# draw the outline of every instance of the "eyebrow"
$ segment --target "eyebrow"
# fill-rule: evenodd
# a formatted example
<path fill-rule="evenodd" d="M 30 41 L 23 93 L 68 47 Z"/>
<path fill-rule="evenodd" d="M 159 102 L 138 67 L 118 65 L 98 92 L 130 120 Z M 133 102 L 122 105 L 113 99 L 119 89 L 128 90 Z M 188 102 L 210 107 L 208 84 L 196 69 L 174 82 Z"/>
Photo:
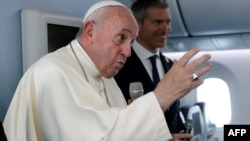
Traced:
<path fill-rule="evenodd" d="M 131 30 L 124 28 L 120 31 L 125 31 L 131 33 L 132 33 Z"/>
<path fill-rule="evenodd" d="M 131 35 L 136 37 L 137 35 L 138 34 L 132 35 L 132 31 L 128 29 L 124 28 L 120 31 L 127 32 Z"/>

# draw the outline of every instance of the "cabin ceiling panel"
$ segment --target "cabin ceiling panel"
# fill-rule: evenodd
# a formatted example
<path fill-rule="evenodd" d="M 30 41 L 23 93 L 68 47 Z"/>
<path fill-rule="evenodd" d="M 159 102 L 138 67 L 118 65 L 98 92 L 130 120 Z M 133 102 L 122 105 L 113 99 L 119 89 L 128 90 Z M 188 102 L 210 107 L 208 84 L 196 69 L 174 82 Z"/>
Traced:
<path fill-rule="evenodd" d="M 230 34 L 245 33 L 250 32 L 250 20 L 249 16 L 250 10 L 250 0 L 178 0 L 181 13 L 188 32 L 189 32 L 191 36 L 215 35 L 226 34 Z"/>

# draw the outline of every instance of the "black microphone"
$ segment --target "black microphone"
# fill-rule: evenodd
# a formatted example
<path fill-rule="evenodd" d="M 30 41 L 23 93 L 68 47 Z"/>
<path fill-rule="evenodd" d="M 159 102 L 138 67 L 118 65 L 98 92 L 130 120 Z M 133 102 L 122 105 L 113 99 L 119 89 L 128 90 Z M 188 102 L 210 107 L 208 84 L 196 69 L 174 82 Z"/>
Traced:
<path fill-rule="evenodd" d="M 144 93 L 144 91 L 143 86 L 141 82 L 131 82 L 129 88 L 129 93 L 132 100 L 134 100 L 143 95 Z"/>
<path fill-rule="evenodd" d="M 184 133 L 190 134 L 193 126 L 193 120 L 191 119 L 187 119 L 184 126 L 185 130 L 184 128 Z M 189 139 L 184 139 L 184 141 L 189 141 Z"/>

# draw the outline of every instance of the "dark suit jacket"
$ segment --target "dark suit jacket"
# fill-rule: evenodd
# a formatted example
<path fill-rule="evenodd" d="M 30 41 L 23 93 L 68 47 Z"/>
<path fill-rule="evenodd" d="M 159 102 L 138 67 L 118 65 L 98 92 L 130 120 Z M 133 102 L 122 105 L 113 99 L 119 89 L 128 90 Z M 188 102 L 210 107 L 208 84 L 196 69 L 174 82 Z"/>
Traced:
<path fill-rule="evenodd" d="M 1 121 L 0 123 L 1 123 L 0 127 L 1 125 L 0 130 L 0 141 L 7 141 L 7 140 L 4 130 L 2 123 Z"/>
<path fill-rule="evenodd" d="M 124 66 L 115 77 L 115 79 L 118 85 L 121 89 L 123 93 L 126 100 L 130 99 L 129 90 L 129 86 L 131 82 L 140 82 L 143 84 L 144 92 L 145 94 L 155 89 L 155 87 L 151 79 L 142 63 L 138 57 L 135 53 L 133 49 L 131 51 L 131 57 L 128 58 Z M 179 116 L 179 101 L 176 101 L 176 102 L 172 104 L 170 108 L 164 114 L 171 133 L 177 133 L 185 128 Z M 163 65 L 163 67 L 166 73 L 171 67 L 173 63 L 169 58 L 170 62 L 167 62 L 165 56 L 163 56 L 161 52 L 160 54 L 160 58 Z"/>

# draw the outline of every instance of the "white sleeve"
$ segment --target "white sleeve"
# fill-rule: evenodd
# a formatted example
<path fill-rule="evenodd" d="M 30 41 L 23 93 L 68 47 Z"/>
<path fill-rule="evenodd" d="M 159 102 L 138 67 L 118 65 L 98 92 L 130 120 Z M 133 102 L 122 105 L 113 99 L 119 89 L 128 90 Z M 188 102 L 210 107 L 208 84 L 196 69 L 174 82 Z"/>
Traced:
<path fill-rule="evenodd" d="M 153 92 L 151 92 L 137 99 L 130 104 L 127 108 L 120 111 L 119 118 L 117 121 L 116 126 L 115 126 L 107 140 L 110 141 L 117 141 L 115 140 L 124 141 L 158 141 L 165 141 L 171 139 L 172 137 L 169 130 L 162 110 Z"/>
<path fill-rule="evenodd" d="M 38 68 L 39 70 L 24 77 L 18 87 L 11 105 L 5 118 L 6 135 L 10 137 L 10 141 L 36 141 L 40 140 L 49 141 L 102 141 L 100 140 L 113 141 L 165 141 L 171 138 L 170 133 L 165 121 L 163 113 L 153 92 L 141 97 L 128 106 L 121 108 L 110 108 L 98 94 L 94 89 L 78 77 L 77 74 L 71 73 L 70 77 L 65 74 L 65 70 L 55 67 L 46 66 L 46 68 Z"/>

